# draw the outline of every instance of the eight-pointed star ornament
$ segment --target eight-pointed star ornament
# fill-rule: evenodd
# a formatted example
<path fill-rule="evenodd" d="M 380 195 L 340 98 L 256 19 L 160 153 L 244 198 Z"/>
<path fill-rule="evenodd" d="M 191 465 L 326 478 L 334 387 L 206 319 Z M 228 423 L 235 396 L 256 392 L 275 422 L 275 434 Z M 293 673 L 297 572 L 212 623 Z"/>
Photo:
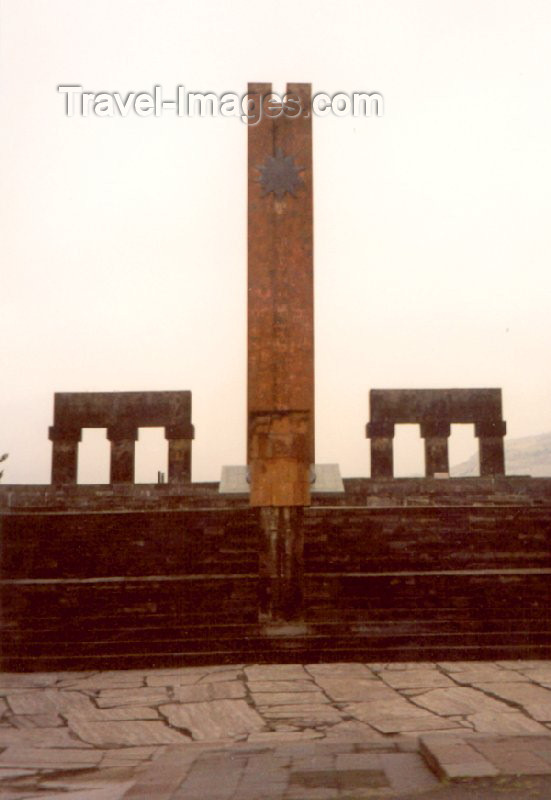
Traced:
<path fill-rule="evenodd" d="M 259 180 L 262 187 L 262 197 L 266 196 L 268 193 L 273 192 L 278 200 L 281 200 L 286 193 L 290 193 L 294 198 L 298 189 L 304 184 L 299 174 L 305 169 L 294 164 L 294 156 L 286 156 L 283 152 L 281 148 L 277 148 L 275 156 L 269 156 L 265 159 L 264 163 L 257 168 L 261 174 Z"/>

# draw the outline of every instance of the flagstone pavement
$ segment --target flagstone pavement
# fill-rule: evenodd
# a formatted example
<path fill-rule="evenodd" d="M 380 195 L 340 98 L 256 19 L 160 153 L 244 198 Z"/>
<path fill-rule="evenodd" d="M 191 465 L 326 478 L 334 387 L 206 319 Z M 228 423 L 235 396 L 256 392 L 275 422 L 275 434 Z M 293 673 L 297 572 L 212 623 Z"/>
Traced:
<path fill-rule="evenodd" d="M 46 799 L 51 800 L 150 800 L 258 800 L 262 798 L 294 800 L 399 796 L 400 792 L 430 790 L 442 779 L 551 773 L 551 661 L 501 661 L 493 662 L 383 663 L 240 665 L 97 672 L 0 674 L 0 800 Z"/>

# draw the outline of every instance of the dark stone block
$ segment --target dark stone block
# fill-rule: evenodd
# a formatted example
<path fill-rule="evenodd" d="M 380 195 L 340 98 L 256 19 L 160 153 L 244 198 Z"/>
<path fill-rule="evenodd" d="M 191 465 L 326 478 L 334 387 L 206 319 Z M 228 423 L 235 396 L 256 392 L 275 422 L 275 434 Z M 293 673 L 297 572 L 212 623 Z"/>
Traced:
<path fill-rule="evenodd" d="M 54 397 L 54 425 L 49 430 L 49 436 L 53 443 L 52 468 L 52 484 L 75 484 L 77 480 L 78 449 L 69 443 L 81 441 L 82 427 L 105 427 L 111 444 L 111 456 L 110 481 L 117 484 L 134 483 L 134 443 L 138 438 L 138 427 L 165 427 L 166 438 L 170 440 L 193 440 L 194 431 L 191 421 L 191 391 L 173 392 L 56 393 Z M 169 479 L 171 483 L 191 481 L 191 447 L 175 444 L 169 451 Z"/>
<path fill-rule="evenodd" d="M 504 475 L 503 438 L 507 429 L 502 417 L 501 389 L 427 389 L 423 390 L 370 390 L 370 420 L 366 429 L 366 436 L 371 439 L 372 478 L 392 477 L 392 458 L 388 451 L 392 446 L 391 436 L 396 424 L 419 424 L 422 436 L 425 440 L 425 475 L 429 477 L 449 471 L 448 442 L 452 423 L 475 423 L 475 434 L 480 438 L 481 475 Z"/>

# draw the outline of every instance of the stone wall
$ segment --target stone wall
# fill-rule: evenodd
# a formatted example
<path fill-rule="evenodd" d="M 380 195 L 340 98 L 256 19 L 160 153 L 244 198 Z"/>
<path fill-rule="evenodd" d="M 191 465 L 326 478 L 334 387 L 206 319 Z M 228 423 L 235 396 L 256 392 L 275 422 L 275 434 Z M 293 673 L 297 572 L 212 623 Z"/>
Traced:
<path fill-rule="evenodd" d="M 357 499 L 358 505 L 319 505 L 302 511 L 304 554 L 301 616 L 292 623 L 267 624 L 260 614 L 264 587 L 259 562 L 262 510 L 247 507 L 246 498 L 234 498 L 234 506 L 208 507 L 209 492 L 216 503 L 224 501 L 207 485 L 202 496 L 175 494 L 163 486 L 164 499 L 181 503 L 202 500 L 203 507 L 167 510 L 56 511 L 13 505 L 17 498 L 30 502 L 30 487 L 2 487 L 4 502 L 11 492 L 12 508 L 0 515 L 1 556 L 0 565 L 2 664 L 3 669 L 96 668 L 254 660 L 343 660 L 360 657 L 373 659 L 503 657 L 513 654 L 534 657 L 551 655 L 550 613 L 551 525 L 550 481 L 514 481 L 500 486 L 502 503 L 495 505 L 496 487 L 483 482 L 487 492 L 485 505 L 466 504 L 465 494 L 453 495 L 454 484 L 473 485 L 468 481 L 421 481 L 435 486 L 430 505 L 409 505 L 407 495 L 394 495 L 393 506 L 365 505 L 371 500 L 388 503 L 391 492 L 383 481 L 375 495 L 373 481 L 347 482 L 348 497 Z M 124 501 L 152 502 L 155 487 L 134 487 Z M 79 487 L 80 502 L 101 502 L 92 487 Z M 32 498 L 48 500 L 47 487 L 35 487 Z M 109 502 L 121 496 L 111 492 Z"/>

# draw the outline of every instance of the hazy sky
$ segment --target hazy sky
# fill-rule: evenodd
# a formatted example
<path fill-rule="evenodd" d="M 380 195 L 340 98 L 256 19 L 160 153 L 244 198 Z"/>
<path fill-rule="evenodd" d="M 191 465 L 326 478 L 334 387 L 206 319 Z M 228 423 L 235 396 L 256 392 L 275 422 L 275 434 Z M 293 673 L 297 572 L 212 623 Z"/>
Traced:
<path fill-rule="evenodd" d="M 190 90 L 245 93 L 248 81 L 313 83 L 314 91 L 379 91 L 386 101 L 383 118 L 314 118 L 315 264 L 317 461 L 340 463 L 343 475 L 369 475 L 369 442 L 364 438 L 369 388 L 502 387 L 510 438 L 551 430 L 551 327 L 549 323 L 551 227 L 551 5 L 545 0 L 404 0 L 233 2 L 170 0 L 0 0 L 0 250 L 1 266 L 0 451 L 10 451 L 4 482 L 49 482 L 51 445 L 47 438 L 55 391 L 192 390 L 195 428 L 194 480 L 218 480 L 222 464 L 244 463 L 246 399 L 246 126 L 237 118 L 117 117 L 67 118 L 58 84 L 80 84 L 88 91 L 149 91 L 158 83 L 168 98 L 179 84 Z M 107 443 L 87 434 L 82 453 L 81 480 L 101 480 L 107 465 Z M 139 443 L 139 480 L 152 480 L 162 465 L 155 431 Z M 405 434 L 397 439 L 399 472 L 420 471 L 420 438 Z M 463 460 L 475 449 L 471 430 L 454 431 L 451 461 Z"/>

